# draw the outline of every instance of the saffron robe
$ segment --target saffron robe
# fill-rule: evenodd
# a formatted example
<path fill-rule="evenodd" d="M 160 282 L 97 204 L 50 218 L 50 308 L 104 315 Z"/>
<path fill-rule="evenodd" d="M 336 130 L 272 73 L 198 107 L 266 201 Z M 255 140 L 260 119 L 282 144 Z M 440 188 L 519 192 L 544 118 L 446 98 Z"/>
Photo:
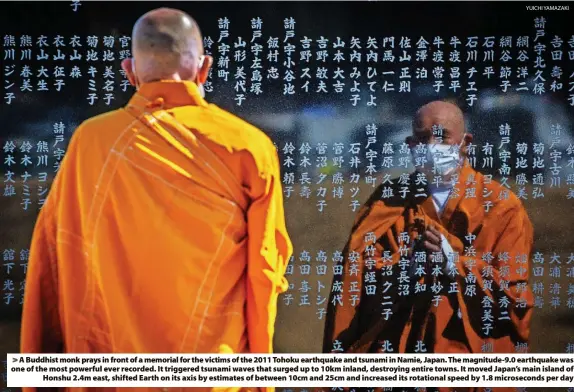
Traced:
<path fill-rule="evenodd" d="M 292 247 L 285 225 L 278 156 L 273 142 L 260 130 L 203 99 L 196 84 L 190 82 L 160 81 L 142 85 L 126 107 L 86 120 L 74 133 L 49 195 L 38 217 L 33 236 L 25 291 L 21 335 L 21 352 L 27 353 L 272 353 L 278 295 L 289 287 L 284 276 Z"/>
<path fill-rule="evenodd" d="M 392 185 L 381 184 L 359 212 L 344 252 L 344 259 L 340 274 L 335 275 L 327 313 L 323 352 L 368 353 L 386 352 L 405 353 L 514 353 L 524 348 L 529 339 L 533 302 L 533 295 L 528 285 L 529 263 L 533 242 L 533 227 L 519 199 L 508 188 L 473 170 L 466 161 L 442 214 L 438 217 L 427 187 L 416 186 L 416 173 L 411 174 L 408 186 L 395 180 Z M 454 273 L 448 276 L 442 267 L 446 260 L 434 259 L 430 266 L 427 261 L 409 281 L 405 256 L 422 229 L 416 227 L 421 220 L 424 226 L 433 225 L 444 235 L 454 251 Z M 475 391 L 477 388 L 438 388 L 439 391 Z"/>

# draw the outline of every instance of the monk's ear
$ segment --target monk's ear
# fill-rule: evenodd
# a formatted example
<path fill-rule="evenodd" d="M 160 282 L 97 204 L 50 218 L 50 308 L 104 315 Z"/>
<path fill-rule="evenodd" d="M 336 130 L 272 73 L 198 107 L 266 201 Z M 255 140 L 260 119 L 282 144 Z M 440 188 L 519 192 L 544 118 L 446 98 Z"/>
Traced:
<path fill-rule="evenodd" d="M 413 136 L 408 136 L 405 138 L 405 142 L 409 147 L 413 147 L 414 143 L 414 141 L 412 137 Z"/>
<path fill-rule="evenodd" d="M 464 137 L 464 143 L 468 145 L 468 144 L 472 143 L 473 139 L 473 135 L 469 133 L 466 133 Z"/>
<path fill-rule="evenodd" d="M 125 73 L 127 78 L 131 85 L 135 87 L 136 86 L 135 79 L 135 75 L 133 74 L 132 67 L 132 63 L 133 59 L 131 58 L 126 58 L 121 62 L 121 66 Z"/>
<path fill-rule="evenodd" d="M 213 64 L 213 57 L 209 56 L 210 55 L 205 55 L 204 58 L 203 63 L 201 67 L 198 71 L 198 82 L 202 84 L 204 84 L 207 80 L 209 75 L 209 71 L 211 68 Z"/>

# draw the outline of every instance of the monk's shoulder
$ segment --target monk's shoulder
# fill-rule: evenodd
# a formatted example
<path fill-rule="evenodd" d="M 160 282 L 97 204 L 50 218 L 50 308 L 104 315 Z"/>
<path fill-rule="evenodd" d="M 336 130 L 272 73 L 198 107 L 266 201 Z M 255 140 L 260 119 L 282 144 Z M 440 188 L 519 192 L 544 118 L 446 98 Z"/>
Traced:
<path fill-rule="evenodd" d="M 408 193 L 405 194 L 400 191 L 405 185 L 401 184 L 399 176 L 378 186 L 370 196 L 366 203 L 367 205 L 374 204 L 391 207 L 401 207 L 406 205 Z"/>
<path fill-rule="evenodd" d="M 85 129 L 89 129 L 98 128 L 104 125 L 109 125 L 116 124 L 117 120 L 122 117 L 125 117 L 125 121 L 129 121 L 128 117 L 123 115 L 123 109 L 117 109 L 94 116 L 87 119 L 80 125 Z"/>
<path fill-rule="evenodd" d="M 77 146 L 83 149 L 93 149 L 99 146 L 111 146 L 116 140 L 121 130 L 126 128 L 133 122 L 133 118 L 128 117 L 123 110 L 119 109 L 97 115 L 90 118 L 81 123 L 75 131 L 73 136 L 76 140 Z"/>
<path fill-rule="evenodd" d="M 492 200 L 494 209 L 500 212 L 504 211 L 519 212 L 523 212 L 524 207 L 519 197 L 510 189 L 502 185 L 499 181 L 493 180 L 487 180 L 486 176 L 479 174 L 480 183 L 486 191 L 485 193 L 490 196 L 484 199 Z"/>
<path fill-rule="evenodd" d="M 400 184 L 398 178 L 378 186 L 369 197 L 367 201 L 360 208 L 355 218 L 352 230 L 352 241 L 356 240 L 356 238 L 363 237 L 367 234 L 383 227 L 389 227 L 397 222 L 397 218 L 403 213 L 408 203 L 408 193 L 404 197 L 400 190 L 404 185 Z"/>
<path fill-rule="evenodd" d="M 214 124 L 220 129 L 224 129 L 229 132 L 228 135 L 237 145 L 247 149 L 252 149 L 258 145 L 266 148 L 271 147 L 275 148 L 273 143 L 267 134 L 257 127 L 238 116 L 227 111 L 211 103 L 208 107 L 209 112 L 212 116 Z"/>
<path fill-rule="evenodd" d="M 407 199 L 402 197 L 402 193 L 400 191 L 402 186 L 397 178 L 380 185 L 374 190 L 366 201 L 361 207 L 356 216 L 355 224 L 361 224 L 359 223 L 374 216 L 378 219 L 382 216 L 392 215 L 393 216 L 399 212 L 404 210 L 408 202 Z"/>
<path fill-rule="evenodd" d="M 232 150 L 244 152 L 253 157 L 258 167 L 271 165 L 276 158 L 277 153 L 276 148 L 273 142 L 267 134 L 255 126 L 243 119 L 211 103 L 206 109 L 208 113 L 207 121 L 215 132 L 209 136 L 212 140 L 216 141 Z"/>
<path fill-rule="evenodd" d="M 59 189 L 60 184 L 70 181 L 84 181 L 89 182 L 87 173 L 91 173 L 98 172 L 117 139 L 119 134 L 118 129 L 119 122 L 125 121 L 126 116 L 121 114 L 122 110 L 114 110 L 84 120 L 73 132 L 66 149 L 66 152 L 53 185 L 54 190 Z M 78 176 L 77 174 L 80 169 L 84 175 Z M 125 125 L 122 128 L 127 129 Z"/>

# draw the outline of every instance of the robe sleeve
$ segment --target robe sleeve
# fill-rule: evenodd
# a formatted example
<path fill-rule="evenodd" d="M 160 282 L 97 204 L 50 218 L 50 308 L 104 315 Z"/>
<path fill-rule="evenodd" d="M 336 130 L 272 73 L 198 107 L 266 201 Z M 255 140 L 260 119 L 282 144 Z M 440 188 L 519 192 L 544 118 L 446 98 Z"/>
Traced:
<path fill-rule="evenodd" d="M 56 252 L 56 228 L 54 223 L 52 206 L 53 198 L 49 196 L 38 216 L 33 233 L 26 277 L 20 340 L 20 353 L 28 354 L 63 353 L 63 340 L 59 306 L 57 261 Z M 23 387 L 22 392 L 33 392 L 39 389 L 34 387 Z M 54 391 L 61 390 L 61 388 L 40 388 L 46 391 Z"/>
<path fill-rule="evenodd" d="M 59 311 L 58 282 L 55 228 L 53 217 L 52 200 L 47 200 L 38 216 L 33 233 L 26 277 L 21 330 L 20 351 L 25 354 L 42 353 L 61 353 L 63 348 L 62 334 Z"/>
<path fill-rule="evenodd" d="M 350 291 L 352 281 L 351 272 L 351 264 L 348 260 L 349 252 L 349 244 L 343 253 L 344 259 L 340 273 L 334 276 L 329 297 L 323 342 L 323 353 L 330 353 L 345 352 L 360 338 L 360 332 L 358 316 L 360 315 L 360 306 L 362 302 L 363 284 L 362 280 L 364 261 L 361 255 L 357 260 L 357 276 L 355 281 L 358 284 L 354 287 L 359 291 L 357 294 L 357 300 L 352 300 L 348 294 Z"/>
<path fill-rule="evenodd" d="M 71 137 L 65 155 L 50 188 L 49 193 L 38 215 L 32 234 L 24 294 L 20 340 L 20 350 L 22 354 L 65 353 L 65 344 L 62 320 L 63 311 L 60 307 L 59 280 L 59 262 L 57 254 L 58 212 L 63 195 L 62 188 L 68 177 L 73 177 L 77 175 L 76 160 L 78 153 L 78 139 L 82 128 L 81 124 Z M 23 392 L 31 392 L 36 388 L 23 388 Z M 41 388 L 45 390 L 58 390 L 55 388 Z"/>
<path fill-rule="evenodd" d="M 335 271 L 329 293 L 323 340 L 323 353 L 328 353 L 345 352 L 359 337 L 358 322 L 357 317 L 360 313 L 359 310 L 361 302 L 360 298 L 353 304 L 346 294 L 350 291 L 351 264 L 349 261 L 349 255 L 353 250 L 354 244 L 356 241 L 356 234 L 360 221 L 368 215 L 369 211 L 368 206 L 363 206 L 359 211 L 356 218 L 349 238 L 342 253 L 343 259 L 340 266 L 333 267 Z M 356 269 L 359 277 L 356 281 L 358 284 L 359 295 L 363 292 L 362 278 L 364 264 L 362 252 L 359 252 Z M 340 342 L 341 346 L 338 351 L 335 342 Z"/>
<path fill-rule="evenodd" d="M 248 240 L 247 293 L 246 313 L 249 347 L 251 353 L 272 353 L 278 296 L 287 290 L 288 286 L 285 276 L 287 265 L 293 251 L 292 245 L 286 229 L 282 190 L 280 180 L 279 161 L 274 147 L 274 156 L 265 177 L 266 184 L 264 193 L 250 204 L 247 214 Z"/>
<path fill-rule="evenodd" d="M 381 263 L 383 252 L 397 248 L 396 243 L 392 242 L 393 235 L 391 227 L 397 216 L 397 209 L 381 208 L 367 204 L 359 212 L 355 221 L 350 237 L 344 250 L 342 264 L 334 276 L 328 303 L 323 340 L 323 353 L 338 353 L 353 352 L 358 349 L 364 349 L 363 345 L 371 343 L 368 338 L 364 342 L 372 322 L 381 318 L 380 303 L 376 304 L 379 299 L 386 298 L 382 292 L 384 288 L 383 281 L 391 278 L 398 267 L 399 255 L 396 251 L 391 253 L 389 262 Z M 373 247 L 373 253 L 367 255 L 365 237 L 366 233 L 376 233 L 377 242 Z M 376 272 L 376 282 L 366 281 L 365 277 L 368 272 Z M 375 290 L 369 290 L 372 295 L 367 294 L 367 286 L 375 284 Z M 391 268 L 390 273 L 381 275 L 381 270 Z M 395 301 L 397 295 L 393 295 L 388 301 Z"/>
<path fill-rule="evenodd" d="M 458 295 L 463 320 L 469 323 L 479 337 L 486 338 L 510 337 L 514 342 L 528 342 L 533 304 L 533 294 L 528 286 L 529 264 L 533 243 L 533 227 L 522 205 L 503 210 L 497 218 L 501 223 L 502 228 L 496 235 L 491 252 L 493 259 L 489 262 L 482 259 L 482 250 L 477 248 L 475 256 L 461 256 L 455 264 L 456 270 L 452 277 L 457 282 L 459 289 Z M 447 239 L 451 245 L 457 243 L 456 248 L 463 249 L 461 242 L 456 236 L 446 234 Z M 485 317 L 484 308 L 490 309 L 489 316 Z M 485 325 L 489 325 L 490 333 L 485 333 Z"/>

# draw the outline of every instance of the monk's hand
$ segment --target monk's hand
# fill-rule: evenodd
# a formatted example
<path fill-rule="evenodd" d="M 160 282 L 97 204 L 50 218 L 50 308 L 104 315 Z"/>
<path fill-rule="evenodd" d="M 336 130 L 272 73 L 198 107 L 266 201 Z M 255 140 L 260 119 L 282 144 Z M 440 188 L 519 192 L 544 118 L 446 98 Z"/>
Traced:
<path fill-rule="evenodd" d="M 441 233 L 433 225 L 429 225 L 425 231 L 424 240 L 424 244 L 426 251 L 432 253 L 441 251 Z"/>

